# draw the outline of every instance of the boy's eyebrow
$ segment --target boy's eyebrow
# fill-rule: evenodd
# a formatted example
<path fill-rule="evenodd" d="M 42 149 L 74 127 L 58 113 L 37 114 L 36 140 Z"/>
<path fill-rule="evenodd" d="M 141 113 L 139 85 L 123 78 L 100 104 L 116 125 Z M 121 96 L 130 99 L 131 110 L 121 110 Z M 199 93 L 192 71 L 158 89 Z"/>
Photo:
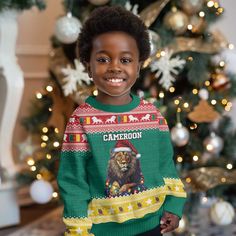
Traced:
<path fill-rule="evenodd" d="M 105 50 L 101 50 L 99 51 L 98 51 L 94 54 L 98 54 L 105 53 L 103 54 L 108 54 L 110 53 Z M 122 54 L 128 54 L 132 55 L 132 52 L 128 51 L 122 51 Z"/>

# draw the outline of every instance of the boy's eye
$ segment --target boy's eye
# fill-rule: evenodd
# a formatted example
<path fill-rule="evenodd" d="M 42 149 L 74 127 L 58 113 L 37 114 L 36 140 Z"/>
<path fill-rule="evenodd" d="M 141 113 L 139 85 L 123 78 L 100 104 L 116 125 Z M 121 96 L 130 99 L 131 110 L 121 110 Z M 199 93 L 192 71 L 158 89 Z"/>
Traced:
<path fill-rule="evenodd" d="M 110 62 L 110 59 L 106 57 L 100 57 L 96 59 L 96 61 L 102 63 L 106 63 Z"/>
<path fill-rule="evenodd" d="M 130 58 L 121 58 L 120 62 L 121 60 L 121 63 L 126 64 L 130 63 L 131 61 L 132 63 L 132 59 Z"/>

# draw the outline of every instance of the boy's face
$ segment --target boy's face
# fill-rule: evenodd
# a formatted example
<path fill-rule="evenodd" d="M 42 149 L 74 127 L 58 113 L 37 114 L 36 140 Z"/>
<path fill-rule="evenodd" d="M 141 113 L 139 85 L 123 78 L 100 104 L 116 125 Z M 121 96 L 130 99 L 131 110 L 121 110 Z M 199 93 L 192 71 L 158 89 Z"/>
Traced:
<path fill-rule="evenodd" d="M 139 61 L 139 51 L 135 39 L 131 36 L 123 32 L 117 31 L 112 32 L 108 32 L 97 36 L 93 41 L 91 54 L 90 61 L 87 65 L 90 77 L 92 77 L 95 84 L 99 92 L 97 98 L 99 100 L 106 103 L 108 102 L 125 101 L 129 101 L 130 97 L 130 90 L 136 80 L 138 76 L 141 64 Z"/>

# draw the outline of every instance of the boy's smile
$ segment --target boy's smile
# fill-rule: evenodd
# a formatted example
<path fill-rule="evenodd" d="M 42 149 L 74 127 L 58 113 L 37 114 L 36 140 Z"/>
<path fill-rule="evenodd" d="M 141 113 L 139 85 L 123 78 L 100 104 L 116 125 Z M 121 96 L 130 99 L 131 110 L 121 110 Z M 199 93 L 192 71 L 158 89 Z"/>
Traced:
<path fill-rule="evenodd" d="M 139 51 L 135 39 L 127 33 L 119 31 L 115 31 L 113 32 L 108 32 L 101 34 L 94 38 L 92 48 L 90 60 L 87 65 L 89 73 L 98 89 L 98 96 L 95 98 L 99 101 L 106 104 L 117 105 L 122 105 L 131 102 L 130 91 L 138 76 L 141 63 L 139 60 Z"/>

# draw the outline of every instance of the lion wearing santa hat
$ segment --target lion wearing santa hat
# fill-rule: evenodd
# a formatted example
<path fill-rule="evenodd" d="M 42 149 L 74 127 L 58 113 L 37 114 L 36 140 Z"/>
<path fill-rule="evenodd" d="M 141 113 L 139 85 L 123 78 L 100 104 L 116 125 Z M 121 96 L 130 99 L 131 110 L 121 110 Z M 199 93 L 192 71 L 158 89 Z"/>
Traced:
<path fill-rule="evenodd" d="M 140 192 L 146 189 L 144 185 L 144 177 L 140 167 L 140 163 L 139 159 L 141 156 L 131 142 L 127 140 L 119 140 L 111 151 L 110 155 L 110 159 L 108 165 L 108 173 L 106 183 L 106 195 L 109 197 L 122 196 Z"/>

